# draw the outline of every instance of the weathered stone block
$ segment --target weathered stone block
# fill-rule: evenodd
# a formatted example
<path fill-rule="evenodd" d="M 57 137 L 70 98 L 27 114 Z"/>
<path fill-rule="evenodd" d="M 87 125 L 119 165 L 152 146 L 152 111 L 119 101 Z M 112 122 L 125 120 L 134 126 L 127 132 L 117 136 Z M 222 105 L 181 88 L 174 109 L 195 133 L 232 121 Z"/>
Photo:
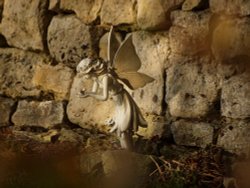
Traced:
<path fill-rule="evenodd" d="M 234 58 L 237 62 L 241 61 L 240 57 L 248 56 L 249 58 L 250 44 L 250 18 L 244 18 L 240 19 L 229 17 L 219 17 L 221 18 L 214 19 L 214 25 L 217 25 L 213 31 L 211 48 L 213 53 L 213 54 L 218 61 L 221 61 L 226 62 Z"/>
<path fill-rule="evenodd" d="M 63 123 L 64 111 L 62 102 L 49 101 L 39 102 L 33 101 L 29 102 L 25 100 L 21 100 L 23 101 L 19 101 L 18 106 L 16 111 L 12 117 L 12 122 L 17 126 L 38 126 L 46 128 L 51 128 L 56 125 Z"/>
<path fill-rule="evenodd" d="M 225 80 L 222 86 L 221 107 L 221 109 L 222 115 L 227 117 L 234 118 L 242 118 L 240 119 L 249 118 L 250 116 L 250 71 L 232 77 L 227 80 Z"/>
<path fill-rule="evenodd" d="M 249 153 L 250 144 L 249 146 L 250 140 L 250 122 L 248 121 L 234 121 L 236 122 L 229 123 L 226 127 L 222 129 L 221 133 L 219 135 L 217 144 L 219 147 L 223 147 L 227 151 L 239 154 L 245 153 Z"/>
<path fill-rule="evenodd" d="M 175 11 L 171 13 L 171 17 L 173 21 L 173 25 L 170 29 L 169 33 L 170 39 L 170 46 L 172 53 L 173 53 L 185 56 L 195 55 L 201 53 L 208 52 L 210 51 L 209 32 L 209 22 L 211 15 L 209 12 L 210 11 L 192 12 L 179 11 Z"/>
<path fill-rule="evenodd" d="M 26 50 L 32 49 L 33 50 L 44 50 L 44 46 L 43 42 L 46 30 L 46 25 L 49 19 L 49 14 L 46 14 L 46 10 L 48 2 L 47 0 L 5 0 L 4 3 L 3 17 L 2 22 L 0 26 L 1 32 L 5 37 L 9 45 L 14 46 Z"/>
<path fill-rule="evenodd" d="M 92 56 L 96 54 L 94 50 L 94 45 L 99 39 L 99 34 L 97 30 L 93 30 L 90 26 L 83 24 L 76 16 L 72 15 L 63 16 L 59 15 L 54 17 L 51 22 L 48 29 L 48 45 L 50 53 L 58 62 L 61 62 L 71 67 L 75 68 L 78 62 L 82 59 L 88 56 Z"/>
<path fill-rule="evenodd" d="M 250 1 L 246 0 L 210 0 L 210 7 L 211 11 L 215 13 L 231 15 L 239 16 L 245 16 L 250 15 Z"/>
<path fill-rule="evenodd" d="M 171 115 L 175 117 L 192 118 L 197 118 L 206 116 L 214 106 L 214 104 L 217 99 L 219 92 L 219 79 L 216 72 L 217 72 L 216 66 L 212 63 L 210 57 L 204 57 L 195 59 L 193 58 L 187 59 L 179 58 L 180 62 L 177 62 L 168 69 L 166 73 L 167 75 L 167 82 L 166 101 L 168 104 Z"/>
<path fill-rule="evenodd" d="M 205 148 L 207 145 L 212 144 L 213 138 L 213 132 L 214 132 L 213 128 L 210 124 L 201 122 L 193 122 L 184 120 L 180 120 L 176 122 L 174 122 L 171 127 L 171 128 L 175 142 L 179 145 L 192 146 L 196 146 L 200 147 Z"/>
<path fill-rule="evenodd" d="M 39 64 L 35 66 L 34 77 L 33 75 L 32 83 L 36 86 L 41 87 L 42 90 L 53 93 L 56 100 L 68 100 L 69 96 L 69 93 L 74 74 L 73 70 L 69 68 L 62 64 L 59 64 L 55 66 L 53 66 L 45 64 Z"/>
<path fill-rule="evenodd" d="M 138 105 L 144 112 L 153 113 L 160 115 L 162 111 L 162 102 L 164 98 L 163 94 L 164 84 L 164 66 L 167 59 L 170 54 L 168 32 L 158 32 L 154 33 L 142 31 L 143 32 L 135 32 L 133 35 L 133 42 L 137 53 L 142 63 L 142 65 L 139 71 L 148 75 L 155 79 L 152 83 L 147 84 L 145 87 L 132 91 L 131 93 L 133 97 Z"/>
<path fill-rule="evenodd" d="M 12 112 L 12 108 L 15 102 L 15 101 L 9 98 L 0 97 L 0 126 L 5 126 L 10 124 L 10 117 Z"/>
<path fill-rule="evenodd" d="M 14 49 L 8 48 L 10 49 L 0 49 L 0 94 L 12 97 L 12 98 L 19 97 L 40 96 L 40 90 L 32 83 L 32 79 L 34 75 L 34 68 L 36 64 L 41 63 L 47 63 L 51 61 L 46 55 Z"/>
<path fill-rule="evenodd" d="M 103 2 L 103 0 L 60 0 L 60 8 L 64 10 L 71 10 L 75 12 L 78 18 L 80 18 L 83 23 L 89 24 L 94 21 L 96 20 L 99 15 Z"/>
<path fill-rule="evenodd" d="M 106 101 L 97 101 L 99 100 L 92 98 L 94 97 L 81 98 L 80 95 L 80 91 L 84 88 L 87 90 L 91 90 L 92 86 L 92 81 L 82 78 L 77 75 L 74 79 L 71 89 L 69 102 L 67 106 L 67 114 L 70 121 L 74 123 L 79 125 L 84 128 L 92 128 L 92 126 L 94 126 L 98 125 L 98 128 L 102 129 L 107 130 L 108 126 L 103 126 L 108 118 L 112 118 L 112 115 L 114 111 L 114 106 L 113 101 L 110 100 Z"/>
<path fill-rule="evenodd" d="M 103 24 L 117 25 L 124 24 L 135 24 L 136 22 L 136 14 L 135 3 L 137 3 L 133 0 L 104 0 L 101 11 L 100 16 L 102 25 Z"/>
<path fill-rule="evenodd" d="M 170 17 L 170 11 L 180 6 L 183 1 L 184 0 L 171 1 L 173 0 L 167 0 L 163 1 L 159 0 L 138 0 L 137 4 L 138 8 L 137 15 L 137 22 L 139 27 L 143 29 L 153 30 L 157 30 L 166 29 L 170 26 L 171 22 Z"/>

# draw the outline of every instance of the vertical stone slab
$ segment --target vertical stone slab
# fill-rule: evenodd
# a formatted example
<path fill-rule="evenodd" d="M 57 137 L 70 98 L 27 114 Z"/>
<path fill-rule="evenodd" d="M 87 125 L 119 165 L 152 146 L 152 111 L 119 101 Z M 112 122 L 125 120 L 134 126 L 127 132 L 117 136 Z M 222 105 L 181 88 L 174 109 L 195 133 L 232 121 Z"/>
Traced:
<path fill-rule="evenodd" d="M 153 113 L 160 115 L 162 112 L 162 105 L 164 98 L 164 66 L 168 57 L 170 53 L 169 44 L 168 32 L 149 32 L 141 31 L 133 33 L 133 42 L 137 53 L 141 61 L 142 65 L 139 71 L 150 76 L 155 79 L 152 83 L 147 84 L 145 87 L 137 89 L 130 92 L 138 105 L 144 112 Z"/>

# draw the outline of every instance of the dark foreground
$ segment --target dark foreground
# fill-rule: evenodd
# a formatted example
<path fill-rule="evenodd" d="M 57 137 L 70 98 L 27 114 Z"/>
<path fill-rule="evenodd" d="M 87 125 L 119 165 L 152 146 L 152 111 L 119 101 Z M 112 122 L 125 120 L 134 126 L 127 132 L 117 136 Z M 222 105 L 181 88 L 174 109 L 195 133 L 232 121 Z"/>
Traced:
<path fill-rule="evenodd" d="M 48 141 L 36 139 L 19 132 L 14 132 L 10 129 L 6 129 L 0 133 L 0 188 L 85 188 L 112 187 L 116 188 L 120 187 L 133 188 L 184 188 L 189 187 L 196 188 L 200 187 L 221 188 L 224 184 L 231 188 L 236 184 L 240 187 L 245 188 L 249 188 L 248 180 L 250 172 L 249 163 L 245 161 L 239 162 L 241 159 L 226 153 L 220 149 L 212 147 L 205 149 L 178 147 L 171 145 L 167 145 L 159 147 L 154 140 L 137 142 L 138 152 L 133 153 L 120 150 L 116 139 L 99 132 L 92 132 L 87 134 L 83 131 L 76 131 L 82 138 L 76 137 L 64 137 L 64 139 L 59 139 L 62 134 L 53 134 Z"/>

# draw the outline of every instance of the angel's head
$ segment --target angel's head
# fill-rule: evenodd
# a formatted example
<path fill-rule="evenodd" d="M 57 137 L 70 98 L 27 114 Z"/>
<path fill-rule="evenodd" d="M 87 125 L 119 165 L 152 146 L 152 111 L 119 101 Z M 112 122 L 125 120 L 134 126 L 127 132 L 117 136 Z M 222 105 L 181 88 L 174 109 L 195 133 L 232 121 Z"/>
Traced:
<path fill-rule="evenodd" d="M 95 60 L 88 58 L 84 58 L 86 59 L 81 60 L 79 64 L 78 64 L 76 69 L 78 74 L 79 73 L 85 75 L 92 76 L 96 76 L 100 75 L 105 72 L 106 72 L 107 68 L 107 65 L 100 59 L 93 59 Z"/>

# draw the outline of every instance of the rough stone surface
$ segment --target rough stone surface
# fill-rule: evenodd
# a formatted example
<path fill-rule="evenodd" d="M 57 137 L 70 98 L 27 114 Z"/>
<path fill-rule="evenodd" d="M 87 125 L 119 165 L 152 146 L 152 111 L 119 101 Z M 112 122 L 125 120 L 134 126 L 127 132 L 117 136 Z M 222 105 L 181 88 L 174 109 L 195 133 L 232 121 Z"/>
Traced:
<path fill-rule="evenodd" d="M 246 0 L 210 0 L 210 7 L 212 12 L 217 13 L 230 15 L 243 16 L 250 15 L 250 1 Z"/>
<path fill-rule="evenodd" d="M 148 84 L 144 87 L 131 92 L 133 97 L 140 108 L 144 111 L 150 113 L 154 113 L 160 115 L 162 111 L 162 102 L 164 98 L 164 87 L 164 66 L 170 52 L 169 46 L 168 33 L 166 32 L 153 33 L 149 32 L 142 31 L 140 32 L 135 32 L 133 35 L 133 42 L 135 46 L 136 51 L 142 63 L 142 65 L 139 71 L 148 75 L 155 79 L 153 82 Z"/>
<path fill-rule="evenodd" d="M 0 0 L 0 20 L 2 20 L 2 16 L 4 5 L 4 0 Z"/>
<path fill-rule="evenodd" d="M 108 126 L 103 126 L 108 118 L 112 118 L 112 115 L 114 110 L 114 106 L 113 101 L 110 100 L 106 101 L 98 101 L 98 100 L 93 98 L 93 97 L 84 98 L 80 98 L 80 94 L 79 96 L 80 91 L 84 88 L 87 90 L 91 90 L 92 86 L 92 82 L 83 78 L 79 77 L 79 75 L 77 75 L 74 79 L 71 89 L 69 102 L 67 106 L 67 114 L 70 121 L 74 123 L 79 125 L 84 128 L 94 128 L 91 126 L 95 126 L 98 124 L 99 129 L 105 129 L 105 127 L 107 131 Z"/>
<path fill-rule="evenodd" d="M 170 40 L 170 45 L 171 51 L 172 53 L 181 55 L 186 56 L 195 55 L 206 52 L 210 51 L 209 32 L 209 22 L 211 15 L 208 11 L 193 12 L 177 11 L 173 11 L 171 14 L 172 21 L 173 26 L 171 27 L 169 32 Z"/>
<path fill-rule="evenodd" d="M 3 126 L 9 125 L 10 123 L 10 117 L 12 112 L 12 108 L 15 102 L 15 101 L 9 98 L 0 97 L 0 127 Z"/>
<path fill-rule="evenodd" d="M 40 86 L 43 91 L 53 93 L 56 100 L 67 100 L 69 97 L 69 93 L 72 81 L 73 81 L 73 74 L 74 76 L 73 70 L 69 68 L 64 65 L 60 64 L 53 66 L 45 64 L 38 64 L 35 68 L 35 72 L 32 81 L 35 86 Z"/>
<path fill-rule="evenodd" d="M 81 172 L 84 174 L 89 174 L 97 169 L 102 169 L 102 152 L 98 151 L 100 152 L 88 153 L 83 153 L 81 156 L 80 160 L 80 164 Z"/>
<path fill-rule="evenodd" d="M 250 18 L 244 18 L 240 19 L 229 17 L 219 17 L 213 21 L 216 26 L 213 32 L 212 44 L 211 47 L 213 54 L 218 61 L 221 61 L 226 62 L 231 60 L 232 59 L 236 59 L 233 61 L 240 61 L 238 60 L 246 55 L 249 59 L 250 43 Z"/>
<path fill-rule="evenodd" d="M 34 74 L 35 65 L 39 63 L 46 63 L 50 62 L 49 58 L 43 54 L 39 54 L 20 50 L 9 48 L 11 49 L 0 49 L 0 94 L 12 97 L 12 98 L 19 97 L 30 97 L 28 96 L 38 97 L 40 94 L 40 90 L 32 83 L 32 79 Z"/>
<path fill-rule="evenodd" d="M 34 50 L 44 50 L 44 46 L 43 41 L 46 31 L 46 25 L 50 17 L 46 13 L 46 9 L 48 1 L 46 0 L 5 0 L 4 4 L 3 17 L 2 22 L 0 26 L 1 32 L 5 37 L 7 41 L 10 46 L 15 46 L 15 47 L 27 50 L 31 49 Z"/>
<path fill-rule="evenodd" d="M 76 67 L 77 63 L 82 59 L 88 56 L 92 56 L 96 55 L 94 48 L 95 42 L 99 40 L 98 36 L 99 36 L 98 32 L 90 27 L 82 23 L 75 15 L 71 15 L 63 16 L 59 15 L 54 17 L 51 22 L 48 29 L 48 45 L 50 53 L 58 62 L 61 62 L 71 67 Z"/>
<path fill-rule="evenodd" d="M 139 127 L 139 129 L 137 133 L 138 134 L 142 136 L 147 139 L 150 139 L 156 137 L 160 138 L 162 137 L 165 130 L 167 123 L 164 118 L 165 117 L 161 116 L 152 115 L 151 114 L 149 115 L 144 116 L 145 120 L 149 123 L 148 124 L 147 128 L 145 128 Z M 167 137 L 169 135 L 164 135 L 164 137 Z"/>
<path fill-rule="evenodd" d="M 182 5 L 182 10 L 186 11 L 195 10 L 208 8 L 209 5 L 208 0 L 185 0 L 185 1 Z"/>
<path fill-rule="evenodd" d="M 171 128 L 175 142 L 179 145 L 194 146 L 205 148 L 207 145 L 212 144 L 213 138 L 213 128 L 210 124 L 206 123 L 199 122 L 195 122 L 183 120 L 179 120 L 179 121 L 173 123 L 171 127 Z"/>
<path fill-rule="evenodd" d="M 114 176 L 126 178 L 126 174 L 130 180 L 134 180 L 136 182 L 138 181 L 137 177 L 144 178 L 148 178 L 148 174 L 149 172 L 150 166 L 152 163 L 152 161 L 149 156 L 145 155 L 141 155 L 139 154 L 133 153 L 123 150 L 115 150 L 111 151 L 107 151 L 102 154 L 102 161 L 104 173 L 107 177 L 116 177 Z M 125 179 L 122 180 L 125 181 Z"/>
<path fill-rule="evenodd" d="M 60 8 L 64 10 L 71 10 L 75 12 L 78 18 L 80 18 L 83 23 L 89 24 L 94 21 L 96 20 L 99 15 L 103 2 L 103 0 L 79 0 L 75 1 L 69 0 L 60 0 Z"/>
<path fill-rule="evenodd" d="M 250 116 L 250 71 L 248 71 L 243 74 L 237 75 L 232 77 L 227 80 L 225 80 L 222 86 L 221 107 L 221 109 L 222 115 L 227 117 L 234 118 L 242 118 L 240 119 L 249 118 Z"/>
<path fill-rule="evenodd" d="M 104 0 L 100 15 L 102 25 L 103 24 L 117 25 L 122 24 L 135 24 L 136 22 L 136 18 L 135 1 L 133 0 Z"/>
<path fill-rule="evenodd" d="M 60 6 L 60 0 L 49 0 L 49 5 L 48 9 L 54 11 L 58 12 L 57 11 L 59 12 L 60 8 L 59 10 Z"/>
<path fill-rule="evenodd" d="M 184 63 L 180 57 L 180 62 L 177 62 L 167 70 L 167 90 L 166 101 L 169 106 L 170 114 L 175 117 L 192 118 L 197 118 L 206 116 L 213 107 L 214 109 L 214 104 L 218 97 L 219 85 L 219 79 L 216 72 L 216 68 L 215 64 L 211 63 L 211 59 L 208 57 L 202 57 L 204 58 L 190 59 L 185 59 Z"/>
<path fill-rule="evenodd" d="M 21 100 L 23 101 L 19 101 L 18 105 L 17 110 L 12 117 L 12 122 L 17 126 L 38 126 L 46 128 L 51 128 L 56 125 L 61 124 L 63 121 L 64 112 L 63 105 L 61 102 L 49 101 L 39 102 L 33 101 L 29 102 L 25 100 Z"/>
<path fill-rule="evenodd" d="M 76 132 L 76 131 L 68 129 L 62 128 L 60 131 L 58 139 L 59 142 L 64 142 L 79 143 L 83 143 L 84 137 Z"/>
<path fill-rule="evenodd" d="M 239 154 L 244 153 L 248 153 L 250 145 L 249 146 L 250 140 L 250 122 L 248 121 L 236 121 L 230 123 L 224 128 L 222 130 L 220 134 L 219 135 L 217 144 L 219 147 L 223 147 L 227 151 Z"/>
<path fill-rule="evenodd" d="M 180 6 L 183 1 L 184 0 L 179 0 L 175 1 L 171 0 L 167 0 L 163 1 L 159 0 L 138 0 L 137 4 L 138 8 L 137 15 L 137 22 L 139 27 L 143 29 L 150 30 L 158 30 L 170 28 L 169 27 L 171 23 L 170 18 L 170 11 L 173 10 L 179 6 Z"/>

